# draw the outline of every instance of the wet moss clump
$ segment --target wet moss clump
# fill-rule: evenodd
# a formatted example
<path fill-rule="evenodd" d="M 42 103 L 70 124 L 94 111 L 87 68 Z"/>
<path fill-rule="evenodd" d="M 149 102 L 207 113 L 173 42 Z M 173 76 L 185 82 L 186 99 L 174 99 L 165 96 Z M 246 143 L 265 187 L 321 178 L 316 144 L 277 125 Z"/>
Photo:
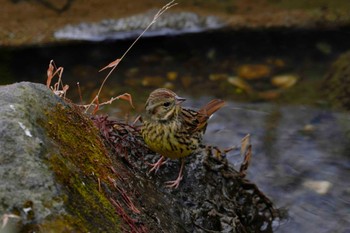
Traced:
<path fill-rule="evenodd" d="M 91 121 L 82 113 L 78 107 L 71 105 L 68 106 L 58 105 L 53 110 L 47 113 L 47 120 L 42 123 L 46 129 L 55 146 L 52 150 L 52 154 L 48 160 L 49 165 L 55 174 L 58 182 L 61 186 L 66 209 L 69 215 L 43 223 L 40 229 L 44 229 L 56 222 L 62 223 L 60 225 L 67 225 L 65 229 L 74 229 L 83 232 L 116 232 L 119 227 L 119 221 L 114 207 L 111 203 L 108 195 L 110 187 L 109 179 L 113 179 L 116 175 L 109 169 L 112 165 L 103 143 L 100 139 L 98 131 Z"/>
<path fill-rule="evenodd" d="M 327 98 L 332 106 L 338 109 L 350 110 L 350 67 L 349 63 L 350 55 L 350 50 L 337 58 L 330 68 L 328 72 L 325 76 L 323 85 L 322 87 Z"/>

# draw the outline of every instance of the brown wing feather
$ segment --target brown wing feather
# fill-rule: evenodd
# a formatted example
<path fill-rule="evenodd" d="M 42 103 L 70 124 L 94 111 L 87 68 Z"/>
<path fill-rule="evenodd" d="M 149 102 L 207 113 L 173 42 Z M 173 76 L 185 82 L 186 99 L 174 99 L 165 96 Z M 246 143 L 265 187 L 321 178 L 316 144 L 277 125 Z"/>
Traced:
<path fill-rule="evenodd" d="M 196 128 L 196 130 L 205 130 L 207 123 L 207 121 L 211 115 L 224 106 L 225 102 L 222 100 L 218 99 L 214 99 L 201 108 L 198 112 L 198 114 L 196 117 L 198 124 Z"/>
<path fill-rule="evenodd" d="M 209 117 L 223 106 L 226 103 L 222 100 L 218 99 L 214 99 L 208 103 L 198 111 L 200 112 L 198 113 L 206 115 Z"/>

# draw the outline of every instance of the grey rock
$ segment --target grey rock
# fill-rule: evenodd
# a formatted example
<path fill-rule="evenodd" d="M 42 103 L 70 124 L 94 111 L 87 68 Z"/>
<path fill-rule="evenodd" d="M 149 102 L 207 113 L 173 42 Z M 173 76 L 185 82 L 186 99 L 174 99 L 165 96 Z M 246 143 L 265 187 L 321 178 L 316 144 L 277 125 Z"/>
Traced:
<path fill-rule="evenodd" d="M 140 14 L 139 14 L 124 18 L 118 19 L 107 19 L 94 23 L 81 23 L 77 25 L 68 25 L 56 31 L 53 35 L 58 39 L 84 40 L 91 41 L 100 41 L 108 39 L 124 39 L 135 38 L 141 34 L 153 20 L 157 12 L 153 10 Z M 194 33 L 221 28 L 225 25 L 222 20 L 214 16 L 203 16 L 190 12 L 166 12 L 160 16 L 152 26 L 147 30 L 143 36 L 148 37 L 152 36 L 175 35 L 187 33 Z"/>
<path fill-rule="evenodd" d="M 164 187 L 164 182 L 177 175 L 179 167 L 177 161 L 169 162 L 158 174 L 151 177 L 148 173 L 149 167 L 146 162 L 154 162 L 155 156 L 146 154 L 150 151 L 144 147 L 138 131 L 127 125 L 107 120 L 103 115 L 99 119 L 96 115 L 94 121 L 113 148 L 109 157 L 99 145 L 103 145 L 97 130 L 90 119 L 73 105 L 65 103 L 43 85 L 30 83 L 19 83 L 0 87 L 0 144 L 1 148 L 0 159 L 0 215 L 5 225 L 6 232 L 95 232 L 114 232 L 121 228 L 139 232 L 150 229 L 150 232 L 203 232 L 207 229 L 225 232 L 240 232 L 241 228 L 248 232 L 254 232 L 266 224 L 270 230 L 273 218 L 279 215 L 279 211 L 273 207 L 271 201 L 262 194 L 256 186 L 243 179 L 242 175 L 229 166 L 224 156 L 219 156 L 209 150 L 205 150 L 197 155 L 191 156 L 186 161 L 185 178 L 179 190 L 170 190 Z"/>
<path fill-rule="evenodd" d="M 63 205 L 63 201 L 58 198 L 59 190 L 54 179 L 53 175 L 45 161 L 48 157 L 45 131 L 38 124 L 38 120 L 45 118 L 45 111 L 48 111 L 61 100 L 57 97 L 43 85 L 25 82 L 0 87 L 0 181 L 0 217 L 15 212 L 21 215 L 21 220 L 24 225 L 33 220 L 39 221 L 51 215 L 64 212 Z"/>

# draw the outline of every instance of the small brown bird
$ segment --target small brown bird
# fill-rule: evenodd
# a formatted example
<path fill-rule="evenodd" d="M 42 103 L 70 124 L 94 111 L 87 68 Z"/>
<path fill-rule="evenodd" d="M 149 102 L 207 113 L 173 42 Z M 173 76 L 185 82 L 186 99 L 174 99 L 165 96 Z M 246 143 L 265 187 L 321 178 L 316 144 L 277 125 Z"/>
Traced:
<path fill-rule="evenodd" d="M 173 181 L 166 182 L 168 187 L 177 188 L 183 177 L 184 160 L 183 158 L 197 151 L 202 146 L 202 137 L 205 132 L 208 120 L 210 116 L 224 105 L 224 101 L 217 99 L 212 100 L 198 111 L 182 108 L 181 103 L 186 100 L 178 96 L 172 91 L 164 88 L 159 88 L 151 93 L 146 103 L 145 108 L 146 111 L 144 115 L 141 131 L 143 137 L 146 143 L 151 150 L 158 153 L 162 156 L 156 163 L 152 164 L 152 168 L 150 172 L 155 171 L 156 173 L 160 166 L 165 163 L 164 157 L 181 160 L 181 167 L 177 179 Z"/>

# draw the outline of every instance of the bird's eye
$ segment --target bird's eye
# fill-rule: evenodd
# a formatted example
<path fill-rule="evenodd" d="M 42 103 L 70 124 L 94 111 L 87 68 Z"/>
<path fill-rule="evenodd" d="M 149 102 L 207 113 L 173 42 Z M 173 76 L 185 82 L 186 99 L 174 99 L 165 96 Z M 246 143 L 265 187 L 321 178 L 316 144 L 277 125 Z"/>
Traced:
<path fill-rule="evenodd" d="M 162 105 L 165 107 L 169 107 L 170 106 L 170 102 L 166 102 Z"/>

